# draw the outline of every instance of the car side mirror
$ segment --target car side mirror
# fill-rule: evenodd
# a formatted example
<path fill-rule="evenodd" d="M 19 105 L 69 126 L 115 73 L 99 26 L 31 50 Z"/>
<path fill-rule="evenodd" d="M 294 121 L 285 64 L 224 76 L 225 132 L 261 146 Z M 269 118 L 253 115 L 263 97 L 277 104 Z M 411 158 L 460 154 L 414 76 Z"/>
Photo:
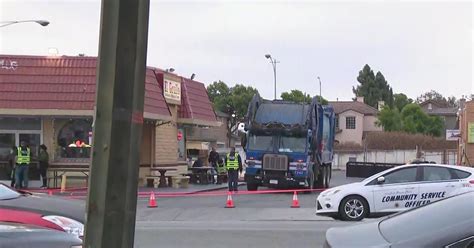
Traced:
<path fill-rule="evenodd" d="M 385 182 L 385 178 L 382 176 L 377 178 L 377 183 L 379 184 L 383 184 Z"/>

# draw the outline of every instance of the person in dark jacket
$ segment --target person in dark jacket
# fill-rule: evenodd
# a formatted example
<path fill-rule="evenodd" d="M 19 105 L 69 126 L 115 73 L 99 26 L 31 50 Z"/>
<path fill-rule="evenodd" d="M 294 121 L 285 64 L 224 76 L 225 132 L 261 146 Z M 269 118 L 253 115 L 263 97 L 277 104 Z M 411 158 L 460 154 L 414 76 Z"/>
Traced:
<path fill-rule="evenodd" d="M 44 144 L 40 145 L 40 146 L 38 158 L 39 164 L 39 170 L 42 180 L 42 187 L 40 187 L 44 189 L 47 188 L 47 171 L 49 164 L 49 155 L 47 151 L 47 147 Z"/>
<path fill-rule="evenodd" d="M 8 161 L 11 169 L 10 175 L 11 181 L 11 187 L 15 187 L 15 173 L 16 163 L 15 159 L 17 152 L 17 148 L 16 146 L 12 146 L 10 153 L 8 157 Z"/>
<path fill-rule="evenodd" d="M 225 164 L 228 174 L 228 183 L 229 191 L 232 191 L 237 192 L 238 190 L 238 182 L 239 172 L 242 173 L 243 168 L 241 158 L 239 154 L 235 152 L 235 148 L 233 147 L 232 146 L 230 153 L 226 156 L 225 160 Z"/>
<path fill-rule="evenodd" d="M 209 155 L 208 161 L 209 163 L 213 168 L 211 171 L 211 183 L 216 183 L 216 181 L 214 177 L 215 176 L 217 175 L 217 168 L 219 160 L 219 155 L 216 151 L 215 147 L 212 147 L 212 149 Z"/>

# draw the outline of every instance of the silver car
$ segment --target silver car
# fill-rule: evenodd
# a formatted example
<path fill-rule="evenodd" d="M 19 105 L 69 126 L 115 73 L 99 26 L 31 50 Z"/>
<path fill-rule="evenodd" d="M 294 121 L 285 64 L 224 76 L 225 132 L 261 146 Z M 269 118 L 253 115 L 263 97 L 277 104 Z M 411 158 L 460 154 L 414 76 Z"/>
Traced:
<path fill-rule="evenodd" d="M 424 206 L 396 214 L 381 220 L 347 227 L 329 229 L 326 234 L 325 248 L 369 247 L 390 248 L 404 247 L 431 248 L 441 247 L 446 248 L 474 248 L 474 192 L 470 192 L 447 198 Z"/>
<path fill-rule="evenodd" d="M 74 235 L 51 229 L 47 229 L 35 226 L 26 225 L 4 222 L 0 222 L 0 248 L 82 248 L 82 241 Z"/>

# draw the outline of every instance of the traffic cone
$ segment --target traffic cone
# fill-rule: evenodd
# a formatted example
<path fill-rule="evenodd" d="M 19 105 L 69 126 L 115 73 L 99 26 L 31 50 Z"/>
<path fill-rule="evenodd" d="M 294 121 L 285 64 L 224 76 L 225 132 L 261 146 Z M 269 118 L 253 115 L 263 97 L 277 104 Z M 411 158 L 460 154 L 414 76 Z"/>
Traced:
<path fill-rule="evenodd" d="M 158 207 L 156 201 L 154 192 L 152 191 L 150 195 L 149 201 L 148 208 L 154 208 Z"/>
<path fill-rule="evenodd" d="M 234 202 L 233 201 L 232 196 L 230 191 L 228 191 L 228 194 L 225 208 L 235 208 Z"/>
<path fill-rule="evenodd" d="M 291 208 L 300 208 L 299 201 L 297 196 L 297 192 L 295 190 L 294 193 L 292 203 Z"/>

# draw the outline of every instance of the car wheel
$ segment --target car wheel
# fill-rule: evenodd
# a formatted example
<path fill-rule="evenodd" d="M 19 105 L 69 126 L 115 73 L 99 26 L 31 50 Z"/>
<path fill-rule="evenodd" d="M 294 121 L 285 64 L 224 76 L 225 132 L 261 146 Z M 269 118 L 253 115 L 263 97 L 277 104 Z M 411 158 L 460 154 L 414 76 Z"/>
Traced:
<path fill-rule="evenodd" d="M 368 205 L 365 199 L 359 196 L 348 196 L 342 200 L 340 205 L 339 208 L 339 216 L 340 216 L 342 220 L 349 221 L 359 221 L 366 217 L 368 213 L 369 210 Z"/>
<path fill-rule="evenodd" d="M 256 191 L 258 189 L 258 185 L 253 183 L 247 183 L 247 190 L 250 191 Z"/>

